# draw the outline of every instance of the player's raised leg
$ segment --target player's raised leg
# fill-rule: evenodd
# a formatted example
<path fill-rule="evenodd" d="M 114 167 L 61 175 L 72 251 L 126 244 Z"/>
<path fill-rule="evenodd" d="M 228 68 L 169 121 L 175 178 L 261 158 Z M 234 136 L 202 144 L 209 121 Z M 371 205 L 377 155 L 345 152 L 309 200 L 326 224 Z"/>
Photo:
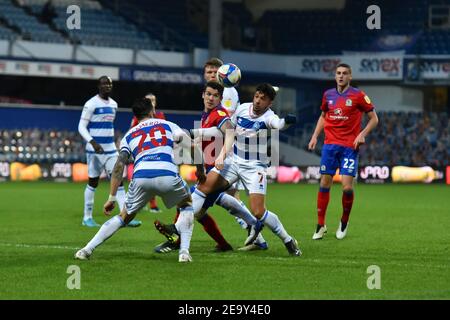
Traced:
<path fill-rule="evenodd" d="M 302 254 L 297 242 L 293 237 L 288 234 L 280 220 L 278 216 L 274 213 L 266 209 L 264 204 L 265 202 L 265 194 L 251 193 L 249 195 L 250 201 L 250 205 L 252 212 L 258 220 L 266 226 L 275 234 L 280 238 L 286 247 L 290 255 L 296 256 L 300 256 Z"/>
<path fill-rule="evenodd" d="M 84 247 L 75 253 L 75 258 L 81 260 L 87 260 L 92 254 L 95 249 L 109 238 L 133 219 L 136 213 L 129 215 L 128 214 L 125 207 L 120 214 L 113 217 L 107 221 L 102 225 L 100 229 L 88 244 Z M 112 200 L 107 208 L 111 211 L 106 211 L 106 203 L 105 206 L 105 214 L 108 212 L 110 213 L 113 208 L 114 210 L 114 205 L 112 205 Z"/>
<path fill-rule="evenodd" d="M 221 231 L 213 217 L 207 213 L 208 208 L 212 206 L 217 199 L 218 195 L 212 194 L 207 196 L 200 211 L 195 214 L 195 218 L 203 227 L 203 228 L 213 240 L 217 243 L 216 248 L 217 251 L 228 251 L 233 249 L 223 236 Z M 180 239 L 174 240 L 173 235 L 167 234 L 162 226 L 165 226 L 159 221 L 155 221 L 155 226 L 161 234 L 162 233 L 168 240 L 165 242 L 160 244 L 155 248 L 155 252 L 160 253 L 167 253 L 180 247 Z M 191 189 L 191 193 L 195 193 L 196 188 L 194 185 Z M 175 223 L 178 220 L 179 212 L 177 212 L 177 216 L 175 219 Z"/>

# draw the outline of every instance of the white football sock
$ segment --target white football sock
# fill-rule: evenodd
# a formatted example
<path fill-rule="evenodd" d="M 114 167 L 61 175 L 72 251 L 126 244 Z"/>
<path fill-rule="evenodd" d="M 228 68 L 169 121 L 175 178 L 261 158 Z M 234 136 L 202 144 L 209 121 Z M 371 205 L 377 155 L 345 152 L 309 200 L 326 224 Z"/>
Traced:
<path fill-rule="evenodd" d="M 180 236 L 181 241 L 180 244 L 180 250 L 188 250 L 189 252 L 190 243 L 193 231 L 194 223 L 194 217 L 193 210 L 191 206 L 187 206 L 180 209 L 180 214 L 176 223 L 175 222 L 175 226 Z"/>
<path fill-rule="evenodd" d="M 126 226 L 120 215 L 116 215 L 104 223 L 96 234 L 88 244 L 83 248 L 90 253 L 97 247 L 113 235 L 120 228 Z"/>
<path fill-rule="evenodd" d="M 248 225 L 255 225 L 257 220 L 251 213 L 243 203 L 232 196 L 225 193 L 222 193 L 217 200 L 216 203 L 224 208 L 229 211 L 229 213 L 236 217 L 241 218 Z"/>
<path fill-rule="evenodd" d="M 254 243 L 259 244 L 265 243 L 266 241 L 263 236 L 262 233 L 259 233 L 257 237 L 254 242 Z"/>
<path fill-rule="evenodd" d="M 96 189 L 88 185 L 87 184 L 85 189 L 84 196 L 84 220 L 86 220 L 92 218 L 92 217 L 94 202 L 95 191 Z"/>
<path fill-rule="evenodd" d="M 123 208 L 125 202 L 126 196 L 125 190 L 124 186 L 119 186 L 116 195 L 116 197 L 119 208 L 119 212 L 121 212 Z"/>
<path fill-rule="evenodd" d="M 244 229 L 247 229 L 248 226 L 246 222 L 240 218 L 236 217 L 235 218 L 236 222 Z"/>
<path fill-rule="evenodd" d="M 206 197 L 206 195 L 202 192 L 196 189 L 195 189 L 191 196 L 192 196 L 192 206 L 194 214 L 197 214 L 201 209 L 205 201 Z"/>
<path fill-rule="evenodd" d="M 287 233 L 277 215 L 267 210 L 266 211 L 260 221 L 266 226 L 274 233 L 284 242 L 282 243 L 286 243 L 292 240 L 292 237 Z"/>

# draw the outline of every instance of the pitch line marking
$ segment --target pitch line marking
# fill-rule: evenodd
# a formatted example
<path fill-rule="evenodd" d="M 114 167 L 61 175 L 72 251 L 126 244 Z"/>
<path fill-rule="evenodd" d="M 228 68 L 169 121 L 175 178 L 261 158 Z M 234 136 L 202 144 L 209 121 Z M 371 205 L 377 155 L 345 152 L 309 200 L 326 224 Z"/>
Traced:
<path fill-rule="evenodd" d="M 73 247 L 57 245 L 38 245 L 28 244 L 0 243 L 0 246 L 5 247 L 28 248 L 47 249 L 70 250 L 79 250 L 79 247 Z M 335 260 L 315 259 L 311 259 L 297 258 L 299 262 L 312 263 L 326 263 L 332 261 L 332 262 L 344 265 L 365 265 L 369 262 L 365 261 L 347 260 Z M 426 264 L 408 263 L 408 264 L 392 262 L 383 262 L 383 265 L 391 265 L 401 267 L 435 268 L 440 269 L 448 269 L 448 265 L 434 264 Z M 267 260 L 281 261 L 285 262 L 289 260 L 294 260 L 287 257 L 277 257 L 265 256 L 263 257 L 259 256 L 256 258 L 261 258 Z M 235 258 L 235 255 L 222 255 L 224 256 L 215 255 L 215 258 L 224 259 Z M 119 252 L 114 249 L 102 248 L 101 251 L 106 252 Z M 125 249 L 129 252 L 141 253 L 141 251 L 136 250 L 132 250 L 122 247 L 120 249 Z M 253 256 L 238 255 L 241 259 L 242 257 L 249 258 Z M 199 252 L 196 254 L 203 255 L 207 255 L 207 252 Z"/>

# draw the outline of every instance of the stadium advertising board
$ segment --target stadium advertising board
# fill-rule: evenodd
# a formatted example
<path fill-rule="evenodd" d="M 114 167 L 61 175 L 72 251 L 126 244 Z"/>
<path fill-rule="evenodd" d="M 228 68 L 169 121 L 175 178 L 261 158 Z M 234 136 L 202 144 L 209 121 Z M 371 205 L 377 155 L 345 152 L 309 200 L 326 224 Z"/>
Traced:
<path fill-rule="evenodd" d="M 369 183 L 374 184 L 382 183 L 391 182 L 391 169 L 387 166 L 366 166 L 360 168 L 358 177 L 358 181 L 365 183 Z"/>
<path fill-rule="evenodd" d="M 142 81 L 155 82 L 170 83 L 193 84 L 203 84 L 203 79 L 202 75 L 198 72 L 188 70 L 184 71 L 179 71 L 179 69 L 173 71 L 166 68 L 164 70 L 157 68 L 143 68 L 121 67 L 120 70 L 120 80 L 131 81 Z"/>
<path fill-rule="evenodd" d="M 60 182 L 84 182 L 88 180 L 87 164 L 82 163 L 64 163 L 26 164 L 18 162 L 9 163 L 7 162 L 0 162 L 0 181 L 36 181 L 40 180 Z M 445 183 L 450 184 L 450 167 L 434 169 L 428 166 L 418 167 L 394 166 L 395 167 L 373 165 L 360 167 L 357 178 L 357 182 L 369 184 L 398 183 Z M 320 166 L 314 166 L 291 167 L 287 166 L 271 166 L 268 171 L 268 181 L 280 183 L 305 183 L 314 184 L 319 183 L 320 177 Z M 180 165 L 180 175 L 187 181 L 192 182 L 196 182 L 196 167 L 191 165 Z M 132 166 L 129 166 L 124 175 L 130 181 L 132 174 Z M 342 181 L 338 171 L 333 180 L 336 182 Z M 103 179 L 107 178 L 104 171 L 100 177 Z"/>
<path fill-rule="evenodd" d="M 446 184 L 450 185 L 450 166 L 447 166 L 446 169 Z"/>
<path fill-rule="evenodd" d="M 0 162 L 0 181 L 4 181 L 9 180 L 10 176 L 10 168 L 9 163 L 5 162 Z"/>
<path fill-rule="evenodd" d="M 62 63 L 37 62 L 25 61 L 0 60 L 0 74 L 11 75 L 36 76 L 62 78 L 91 79 L 97 79 L 101 76 L 107 74 L 114 80 L 118 80 L 119 76 L 119 72 L 117 67 L 98 66 Z"/>
<path fill-rule="evenodd" d="M 365 54 L 346 55 L 334 56 L 309 56 L 293 57 L 287 61 L 286 75 L 313 79 L 328 80 L 334 77 L 334 70 L 339 63 L 346 63 L 351 65 L 354 78 L 361 80 L 401 80 L 403 77 L 403 55 L 398 53 L 384 54 L 379 55 Z"/>
<path fill-rule="evenodd" d="M 440 168 L 434 169 L 428 166 L 418 167 L 396 166 L 392 167 L 380 165 L 375 165 L 371 166 L 364 166 L 359 168 L 359 172 L 356 180 L 361 183 L 372 184 L 397 183 L 445 183 L 445 176 L 450 185 L 450 167 L 448 167 L 446 174 L 444 168 Z M 280 169 L 277 173 L 277 180 L 280 184 L 285 182 L 294 183 L 298 182 L 313 183 L 318 183 L 320 178 L 320 166 L 306 166 L 304 167 L 299 167 L 300 171 L 297 175 L 294 170 L 291 174 L 292 179 L 280 177 Z M 340 176 L 338 172 L 334 177 L 334 182 L 340 182 Z"/>
<path fill-rule="evenodd" d="M 405 78 L 411 80 L 418 80 L 422 79 L 429 80 L 450 80 L 450 56 L 446 58 L 437 58 L 427 59 L 421 58 L 420 60 L 414 59 L 409 59 L 405 60 Z"/>

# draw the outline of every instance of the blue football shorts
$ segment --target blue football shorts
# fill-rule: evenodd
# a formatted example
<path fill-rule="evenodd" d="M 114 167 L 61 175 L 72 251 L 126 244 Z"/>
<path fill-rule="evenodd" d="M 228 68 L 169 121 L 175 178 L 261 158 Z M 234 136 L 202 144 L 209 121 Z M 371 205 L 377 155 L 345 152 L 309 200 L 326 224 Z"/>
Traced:
<path fill-rule="evenodd" d="M 346 175 L 355 177 L 357 173 L 358 169 L 358 151 L 352 148 L 333 144 L 325 144 L 322 149 L 322 153 L 320 169 L 321 174 L 335 175 L 337 169 L 339 168 L 339 173 L 342 175 Z"/>

